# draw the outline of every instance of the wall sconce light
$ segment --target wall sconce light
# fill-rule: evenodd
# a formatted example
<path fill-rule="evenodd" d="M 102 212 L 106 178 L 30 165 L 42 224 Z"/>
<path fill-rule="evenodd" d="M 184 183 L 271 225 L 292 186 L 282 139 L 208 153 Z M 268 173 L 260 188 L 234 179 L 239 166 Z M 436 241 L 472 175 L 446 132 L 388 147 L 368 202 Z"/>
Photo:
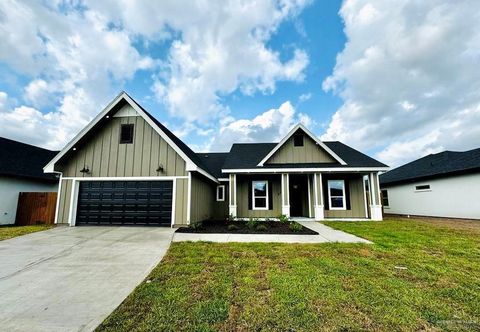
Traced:
<path fill-rule="evenodd" d="M 164 172 L 164 168 L 162 164 L 159 164 L 158 168 L 157 168 L 156 172 L 162 172 L 163 173 Z"/>
<path fill-rule="evenodd" d="M 79 171 L 82 173 L 89 173 L 90 171 L 88 167 L 89 166 L 85 166 Z"/>

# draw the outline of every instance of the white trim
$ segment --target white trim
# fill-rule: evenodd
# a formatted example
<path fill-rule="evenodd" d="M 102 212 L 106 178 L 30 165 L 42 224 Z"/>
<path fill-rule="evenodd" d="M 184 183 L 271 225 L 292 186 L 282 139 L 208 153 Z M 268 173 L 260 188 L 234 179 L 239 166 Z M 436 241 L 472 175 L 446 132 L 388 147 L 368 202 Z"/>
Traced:
<path fill-rule="evenodd" d="M 102 119 L 124 98 L 130 105 L 173 149 L 178 154 L 186 161 L 186 171 L 197 171 L 213 181 L 218 183 L 217 179 L 199 167 L 166 135 L 164 131 L 159 128 L 155 123 L 133 100 L 129 95 L 123 91 L 112 100 L 87 126 L 85 126 L 44 168 L 43 169 L 45 173 L 50 173 L 55 171 L 54 168 L 55 163 L 59 161 L 69 150 L 73 149 L 75 144 L 97 124 Z"/>
<path fill-rule="evenodd" d="M 307 175 L 307 179 L 308 193 L 308 215 L 310 219 L 311 217 L 311 212 L 312 208 L 311 201 L 311 187 L 310 189 L 311 183 L 309 175 Z"/>
<path fill-rule="evenodd" d="M 218 181 L 222 181 L 223 182 L 227 181 L 228 183 L 229 179 L 230 178 L 218 178 Z"/>
<path fill-rule="evenodd" d="M 236 193 L 236 174 L 230 174 L 229 177 L 229 215 L 232 215 L 235 219 L 237 216 Z"/>
<path fill-rule="evenodd" d="M 329 179 L 331 180 L 327 180 L 328 196 L 329 204 L 328 206 L 330 210 L 346 210 L 346 204 L 345 185 L 345 180 L 341 179 Z M 331 198 L 334 197 L 341 197 L 339 196 L 332 196 L 331 193 L 331 182 L 339 182 L 339 180 L 342 184 L 342 207 L 333 207 Z"/>
<path fill-rule="evenodd" d="M 325 198 L 324 199 L 323 184 L 323 180 L 322 173 L 319 173 L 318 176 L 319 181 L 320 193 L 318 204 L 318 205 L 323 207 L 324 206 L 324 202 Z"/>
<path fill-rule="evenodd" d="M 379 178 L 379 174 L 378 171 L 375 175 L 376 179 L 376 183 L 377 189 L 376 187 L 378 199 L 378 205 L 382 205 L 383 203 L 381 198 L 380 183 Z"/>
<path fill-rule="evenodd" d="M 62 186 L 62 175 L 64 175 L 60 172 L 59 184 L 58 187 L 56 203 L 55 211 L 54 224 L 57 224 L 58 222 L 58 216 L 60 199 Z"/>
<path fill-rule="evenodd" d="M 281 176 L 281 184 L 282 204 L 282 214 L 288 217 L 289 219 L 290 215 L 290 211 L 289 190 L 289 175 L 286 173 L 282 173 Z M 284 185 L 287 184 L 286 186 Z M 287 189 L 284 188 L 286 187 Z"/>
<path fill-rule="evenodd" d="M 284 179 L 284 174 L 281 174 L 281 188 L 282 204 L 282 210 L 285 203 L 285 191 L 284 187 L 285 189 L 284 182 L 285 182 Z M 283 215 L 283 212 L 282 213 Z"/>
<path fill-rule="evenodd" d="M 191 204 L 192 186 L 192 179 L 191 172 L 188 172 L 187 197 L 187 225 L 190 225 L 191 219 Z"/>
<path fill-rule="evenodd" d="M 287 197 L 287 202 L 289 207 L 290 205 L 290 184 L 289 175 L 287 172 L 286 176 L 287 182 L 287 192 L 286 190 Z"/>
<path fill-rule="evenodd" d="M 427 192 L 432 191 L 431 186 L 430 184 L 415 184 L 414 187 L 414 192 Z M 417 189 L 418 186 L 428 186 L 428 189 Z"/>
<path fill-rule="evenodd" d="M 333 172 L 364 172 L 385 171 L 389 170 L 389 167 L 377 167 L 373 168 L 367 167 L 330 167 L 328 168 L 262 168 L 240 169 L 222 169 L 222 173 L 293 173 L 316 172 L 322 172 L 326 173 Z"/>
<path fill-rule="evenodd" d="M 365 179 L 363 175 L 362 177 L 363 192 L 364 200 L 365 212 L 365 216 L 368 220 L 368 205 L 366 196 L 367 192 L 366 193 Z"/>
<path fill-rule="evenodd" d="M 172 192 L 172 204 L 171 223 L 171 227 L 173 228 L 175 224 L 175 218 L 176 200 L 176 186 L 177 182 L 176 179 L 173 179 L 172 182 L 173 187 Z"/>
<path fill-rule="evenodd" d="M 370 205 L 371 213 L 371 220 L 380 221 L 384 220 L 383 219 L 382 213 L 382 209 L 381 205 Z"/>
<path fill-rule="evenodd" d="M 281 141 L 277 144 L 257 166 L 263 166 L 266 161 L 295 133 L 299 129 L 301 129 L 317 143 L 321 147 L 342 165 L 346 165 L 348 164 L 344 161 L 319 139 L 303 125 L 300 123 L 295 126 L 292 129 Z"/>
<path fill-rule="evenodd" d="M 68 222 L 70 226 L 75 226 L 76 224 L 77 207 L 78 199 L 79 185 L 78 185 L 76 180 L 73 180 L 72 183 L 71 195 L 70 199 L 69 214 Z"/>
<path fill-rule="evenodd" d="M 216 200 L 217 202 L 221 202 L 225 201 L 225 185 L 217 185 L 216 190 Z M 221 200 L 219 197 L 219 189 L 221 189 L 223 193 L 222 198 Z"/>
<path fill-rule="evenodd" d="M 269 181 L 267 180 L 253 180 L 252 183 L 252 210 L 269 210 L 269 192 L 268 194 Z M 255 197 L 255 184 L 258 183 L 265 183 L 265 190 L 266 196 L 263 196 Z M 266 200 L 266 202 L 265 207 L 256 207 L 255 200 L 255 198 L 265 198 Z"/>
<path fill-rule="evenodd" d="M 66 180 L 89 181 L 164 181 L 178 179 L 188 179 L 188 176 L 162 176 L 160 177 L 65 177 L 62 179 Z"/>

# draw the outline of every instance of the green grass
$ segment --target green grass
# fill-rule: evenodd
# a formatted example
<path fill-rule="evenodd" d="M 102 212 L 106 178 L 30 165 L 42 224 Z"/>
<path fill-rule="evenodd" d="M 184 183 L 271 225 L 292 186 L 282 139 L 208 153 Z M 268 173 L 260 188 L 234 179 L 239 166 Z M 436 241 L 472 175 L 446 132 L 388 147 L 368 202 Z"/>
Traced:
<path fill-rule="evenodd" d="M 358 244 L 321 244 L 317 245 L 255 244 L 174 243 L 163 260 L 150 275 L 99 327 L 99 331 L 318 331 L 326 330 L 343 331 L 370 330 L 382 331 L 443 330 L 480 330 L 480 222 L 440 222 L 398 219 L 381 222 L 327 222 L 330 226 L 353 233 L 373 241 L 374 245 Z M 407 270 L 394 268 L 406 266 Z"/>
<path fill-rule="evenodd" d="M 0 229 L 0 241 L 19 236 L 31 233 L 45 230 L 54 227 L 51 225 L 32 225 L 30 226 L 1 226 Z"/>

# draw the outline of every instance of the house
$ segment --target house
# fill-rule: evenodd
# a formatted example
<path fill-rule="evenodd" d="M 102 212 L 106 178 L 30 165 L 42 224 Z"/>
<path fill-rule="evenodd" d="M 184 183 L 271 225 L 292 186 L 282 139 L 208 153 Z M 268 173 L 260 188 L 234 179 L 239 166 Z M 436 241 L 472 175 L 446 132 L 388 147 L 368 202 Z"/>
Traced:
<path fill-rule="evenodd" d="M 392 170 L 380 176 L 380 182 L 382 190 L 384 209 L 385 213 L 411 215 L 476 219 L 480 219 L 480 148 L 463 152 L 446 151 L 429 155 Z"/>
<path fill-rule="evenodd" d="M 234 144 L 228 153 L 195 153 L 169 130 L 152 116 L 126 93 L 122 92 L 44 167 L 46 173 L 57 173 L 61 176 L 56 223 L 74 225 L 104 224 L 181 226 L 211 218 L 225 218 L 230 215 L 236 218 L 269 218 L 283 215 L 321 220 L 329 218 L 368 219 L 378 220 L 382 219 L 378 176 L 379 172 L 387 170 L 387 166 L 339 142 L 322 142 L 302 125 L 298 125 L 279 143 Z M 371 190 L 367 194 L 364 178 L 369 180 Z"/>
<path fill-rule="evenodd" d="M 45 174 L 43 171 L 43 166 L 56 155 L 59 151 L 52 151 L 38 147 L 1 137 L 0 138 L 0 221 L 0 225 L 15 223 L 18 201 L 20 192 L 56 192 L 58 188 L 58 177 L 54 174 Z"/>

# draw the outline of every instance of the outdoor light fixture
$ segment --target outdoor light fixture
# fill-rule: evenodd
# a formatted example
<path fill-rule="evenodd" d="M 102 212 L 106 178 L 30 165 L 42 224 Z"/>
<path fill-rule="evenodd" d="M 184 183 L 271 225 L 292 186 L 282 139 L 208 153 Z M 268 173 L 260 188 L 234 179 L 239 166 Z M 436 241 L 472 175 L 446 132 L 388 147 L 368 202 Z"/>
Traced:
<path fill-rule="evenodd" d="M 157 168 L 156 172 L 163 172 L 164 170 L 164 168 L 162 164 L 159 164 L 158 168 Z"/>
<path fill-rule="evenodd" d="M 88 167 L 89 166 L 85 166 L 79 171 L 82 173 L 89 173 L 90 171 Z"/>

